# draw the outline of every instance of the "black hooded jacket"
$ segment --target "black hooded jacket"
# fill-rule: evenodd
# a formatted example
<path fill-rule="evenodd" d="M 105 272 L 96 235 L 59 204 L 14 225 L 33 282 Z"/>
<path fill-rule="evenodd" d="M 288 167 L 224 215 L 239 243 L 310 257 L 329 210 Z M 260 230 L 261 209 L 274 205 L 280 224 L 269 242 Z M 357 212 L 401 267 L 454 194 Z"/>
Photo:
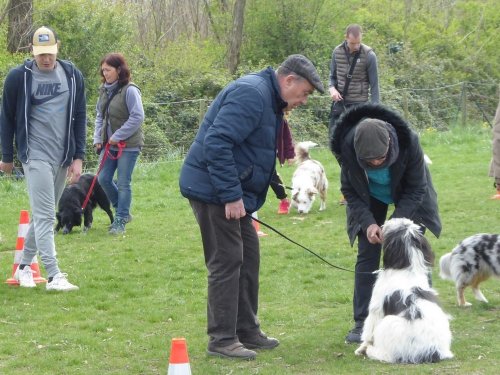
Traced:
<path fill-rule="evenodd" d="M 434 189 L 430 173 L 424 159 L 424 154 L 419 142 L 418 135 L 412 131 L 409 125 L 400 115 L 384 106 L 375 104 L 365 104 L 353 108 L 348 111 L 340 118 L 330 143 L 331 149 L 341 165 L 341 190 L 347 201 L 347 231 L 352 245 L 361 229 L 365 234 L 368 227 L 376 222 L 369 208 L 370 198 L 367 174 L 358 162 L 354 148 L 354 130 L 357 124 L 364 118 L 374 118 L 382 120 L 392 125 L 396 132 L 399 146 L 399 154 L 394 163 L 390 165 L 391 185 L 391 193 L 395 206 L 393 218 L 407 218 L 427 228 L 438 238 L 442 228 L 437 205 L 437 195 Z"/>

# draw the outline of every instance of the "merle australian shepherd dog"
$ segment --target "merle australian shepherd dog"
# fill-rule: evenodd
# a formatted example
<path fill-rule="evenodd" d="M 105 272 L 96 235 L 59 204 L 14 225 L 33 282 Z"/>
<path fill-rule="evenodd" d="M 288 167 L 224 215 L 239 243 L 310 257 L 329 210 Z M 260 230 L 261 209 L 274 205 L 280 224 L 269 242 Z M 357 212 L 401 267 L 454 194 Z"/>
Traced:
<path fill-rule="evenodd" d="M 500 235 L 496 234 L 487 234 L 483 233 L 468 237 L 462 241 L 450 252 L 444 255 L 440 259 L 440 274 L 441 278 L 451 280 L 455 282 L 457 294 L 457 302 L 459 306 L 470 306 L 471 304 L 465 300 L 464 291 L 467 286 L 471 286 L 474 295 L 477 300 L 487 303 L 487 300 L 479 288 L 479 284 L 492 276 L 496 277 L 500 277 Z"/>
<path fill-rule="evenodd" d="M 58 231 L 62 229 L 63 234 L 67 234 L 71 232 L 72 228 L 76 226 L 81 226 L 83 214 L 84 220 L 84 232 L 91 228 L 93 220 L 93 211 L 98 204 L 108 215 L 111 222 L 114 220 L 110 202 L 102 188 L 96 180 L 88 202 L 85 208 L 82 211 L 82 207 L 94 178 L 94 174 L 83 174 L 77 182 L 66 186 L 58 203 L 58 212 L 56 213 L 57 223 L 55 230 Z"/>
<path fill-rule="evenodd" d="M 298 143 L 295 147 L 296 159 L 297 167 L 292 178 L 292 196 L 291 205 L 296 208 L 300 214 L 307 214 L 311 209 L 316 196 L 319 195 L 320 199 L 320 206 L 319 211 L 326 210 L 326 200 L 328 185 L 328 180 L 323 165 L 318 161 L 310 158 L 309 149 L 317 145 L 315 142 L 308 141 Z"/>
<path fill-rule="evenodd" d="M 434 256 L 429 243 L 420 230 L 419 226 L 408 219 L 395 218 L 387 221 L 383 227 L 383 268 L 378 274 L 369 307 L 369 314 L 364 323 L 362 335 L 362 345 L 355 351 L 355 355 L 366 355 L 372 359 L 392 363 L 414 363 L 435 362 L 453 357 L 450 347 L 452 337 L 449 325 L 449 316 L 443 312 L 437 301 L 437 292 L 430 287 L 428 277 Z"/>

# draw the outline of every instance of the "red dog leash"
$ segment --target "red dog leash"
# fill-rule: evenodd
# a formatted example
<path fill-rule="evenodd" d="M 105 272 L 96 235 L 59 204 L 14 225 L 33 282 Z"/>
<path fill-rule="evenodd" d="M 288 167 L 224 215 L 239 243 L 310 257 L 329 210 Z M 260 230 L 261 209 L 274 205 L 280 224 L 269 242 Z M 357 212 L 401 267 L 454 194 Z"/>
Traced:
<path fill-rule="evenodd" d="M 118 148 L 118 152 L 116 156 L 113 156 L 110 152 L 110 143 L 106 143 L 105 147 L 105 151 L 98 168 L 96 173 L 93 179 L 88 192 L 84 201 L 82 205 L 82 212 L 86 207 L 87 205 L 95 185 L 95 183 L 99 174 L 100 173 L 105 161 L 108 157 L 112 160 L 116 160 L 120 158 L 124 149 L 126 145 L 125 141 L 121 141 L 117 143 Z"/>

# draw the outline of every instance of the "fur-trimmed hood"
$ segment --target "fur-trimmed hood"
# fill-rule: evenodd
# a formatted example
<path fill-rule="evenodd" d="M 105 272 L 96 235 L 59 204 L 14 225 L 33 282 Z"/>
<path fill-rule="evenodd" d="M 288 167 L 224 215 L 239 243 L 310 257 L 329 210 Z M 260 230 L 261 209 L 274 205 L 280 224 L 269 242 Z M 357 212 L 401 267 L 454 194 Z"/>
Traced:
<path fill-rule="evenodd" d="M 424 154 L 419 142 L 418 136 L 401 116 L 392 110 L 378 104 L 364 104 L 349 109 L 344 115 L 340 117 L 330 142 L 331 149 L 341 166 L 341 190 L 348 203 L 346 207 L 348 233 L 352 244 L 360 231 L 365 232 L 370 225 L 376 223 L 375 217 L 370 210 L 370 199 L 369 182 L 366 172 L 357 157 L 354 146 L 354 130 L 359 122 L 366 118 L 374 118 L 387 122 L 394 130 L 399 148 L 398 155 L 389 166 L 391 179 L 390 183 L 391 195 L 395 208 L 392 217 L 401 217 L 410 219 L 419 224 L 424 226 L 438 237 L 441 231 L 441 224 L 438 211 L 437 196 L 432 183 L 430 172 L 424 160 Z"/>
<path fill-rule="evenodd" d="M 404 147 L 409 144 L 411 136 L 411 129 L 408 123 L 396 112 L 380 104 L 372 104 L 371 103 L 352 107 L 341 116 L 338 121 L 333 136 L 330 140 L 330 150 L 336 155 L 341 155 L 342 151 L 342 145 L 345 145 L 345 138 L 355 127 L 359 122 L 365 118 L 375 118 L 387 122 L 393 126 L 397 135 L 400 147 Z"/>

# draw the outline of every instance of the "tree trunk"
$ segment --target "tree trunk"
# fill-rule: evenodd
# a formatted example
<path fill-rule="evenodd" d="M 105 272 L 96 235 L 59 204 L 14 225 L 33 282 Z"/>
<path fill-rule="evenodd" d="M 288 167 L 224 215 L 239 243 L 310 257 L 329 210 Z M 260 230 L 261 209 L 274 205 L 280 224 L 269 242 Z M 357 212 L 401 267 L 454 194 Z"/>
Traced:
<path fill-rule="evenodd" d="M 236 0 L 234 5 L 232 33 L 230 39 L 230 43 L 228 57 L 228 68 L 230 73 L 233 74 L 235 73 L 237 69 L 239 64 L 240 50 L 242 42 L 243 35 L 244 15 L 246 0 Z"/>
<path fill-rule="evenodd" d="M 220 10 L 223 12 L 227 12 L 229 7 L 228 8 L 228 4 L 227 0 L 220 0 Z"/>
<path fill-rule="evenodd" d="M 9 0 L 8 15 L 7 50 L 12 53 L 22 51 L 26 52 L 30 47 L 30 37 L 32 33 L 33 0 Z"/>

